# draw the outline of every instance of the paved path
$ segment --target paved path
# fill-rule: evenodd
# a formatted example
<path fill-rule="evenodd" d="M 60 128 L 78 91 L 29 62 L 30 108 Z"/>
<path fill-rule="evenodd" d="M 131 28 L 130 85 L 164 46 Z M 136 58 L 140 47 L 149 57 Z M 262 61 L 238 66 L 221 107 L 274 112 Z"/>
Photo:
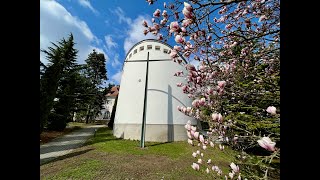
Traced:
<path fill-rule="evenodd" d="M 40 165 L 41 165 L 50 161 L 56 158 L 67 154 L 71 152 L 75 149 L 82 146 L 90 137 L 94 135 L 94 130 L 102 127 L 106 127 L 106 125 L 94 125 L 92 126 L 85 127 L 82 129 L 74 131 L 69 134 L 59 137 L 48 143 L 41 145 L 40 146 Z"/>

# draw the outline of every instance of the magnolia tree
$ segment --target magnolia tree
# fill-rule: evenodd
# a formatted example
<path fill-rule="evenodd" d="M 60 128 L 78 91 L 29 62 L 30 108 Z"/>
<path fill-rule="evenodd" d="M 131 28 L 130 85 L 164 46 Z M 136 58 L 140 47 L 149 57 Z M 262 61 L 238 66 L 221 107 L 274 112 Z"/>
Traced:
<path fill-rule="evenodd" d="M 199 146 L 199 150 L 191 154 L 194 157 L 199 159 L 191 165 L 193 169 L 218 176 L 234 179 L 241 179 L 240 166 L 243 170 L 249 167 L 257 167 L 263 171 L 262 178 L 267 178 L 273 169 L 272 162 L 275 157 L 280 158 L 280 106 L 280 95 L 279 91 L 280 73 L 280 0 L 234 0 L 206 1 L 192 0 L 187 2 L 176 0 L 171 3 L 164 3 L 163 10 L 157 9 L 153 12 L 152 25 L 143 20 L 142 25 L 145 26 L 144 35 L 151 33 L 159 38 L 157 40 L 167 41 L 172 37 L 176 43 L 171 51 L 170 55 L 174 62 L 183 65 L 182 57 L 190 62 L 198 61 L 199 65 L 196 67 L 189 63 L 184 65 L 189 74 L 178 72 L 173 75 L 178 76 L 184 76 L 188 79 L 186 84 L 181 83 L 177 84 L 188 97 L 193 99 L 192 107 L 177 107 L 179 111 L 200 121 L 208 123 L 209 128 L 205 130 L 194 126 L 189 121 L 185 126 L 188 137 L 188 143 L 194 146 Z M 210 159 L 204 161 L 203 154 L 207 148 L 216 147 L 223 151 L 226 144 L 243 152 L 239 156 L 238 165 L 233 162 L 230 163 L 230 172 L 223 174 L 222 170 Z M 256 146 L 259 147 L 264 158 L 255 163 L 249 163 L 245 161 L 245 151 Z M 248 178 L 261 178 L 255 173 L 245 172 Z M 150 5 L 155 3 L 155 0 L 146 0 Z"/>

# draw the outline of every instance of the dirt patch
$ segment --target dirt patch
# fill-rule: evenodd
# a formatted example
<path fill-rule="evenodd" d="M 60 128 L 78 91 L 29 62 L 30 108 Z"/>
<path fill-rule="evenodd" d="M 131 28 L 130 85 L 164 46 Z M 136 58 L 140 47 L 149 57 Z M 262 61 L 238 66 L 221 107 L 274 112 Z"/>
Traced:
<path fill-rule="evenodd" d="M 171 159 L 168 157 L 156 155 L 133 155 L 129 154 L 125 155 L 121 155 L 117 154 L 104 152 L 96 150 L 91 150 L 76 156 L 59 160 L 40 166 L 40 178 L 43 179 L 60 176 L 59 174 L 64 174 L 65 169 L 69 168 L 75 168 L 79 167 L 79 165 L 88 160 L 98 160 L 101 164 L 97 171 L 93 172 L 96 174 L 94 179 L 162 179 L 203 179 L 204 177 L 198 175 L 193 173 L 193 170 L 189 171 L 188 169 L 191 169 L 189 159 Z M 94 147 L 90 146 L 86 146 L 79 148 L 74 152 L 78 152 L 85 151 Z M 73 177 L 62 177 L 68 179 Z M 83 171 L 87 171 L 84 168 Z"/>

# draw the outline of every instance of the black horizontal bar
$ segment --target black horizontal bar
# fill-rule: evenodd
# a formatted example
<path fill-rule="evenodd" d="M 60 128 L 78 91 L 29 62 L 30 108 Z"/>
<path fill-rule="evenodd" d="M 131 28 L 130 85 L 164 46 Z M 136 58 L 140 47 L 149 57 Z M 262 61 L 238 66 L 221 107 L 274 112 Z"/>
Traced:
<path fill-rule="evenodd" d="M 149 60 L 148 59 L 149 63 L 151 61 L 174 61 L 171 59 L 160 59 L 158 60 Z M 130 60 L 131 61 L 123 61 L 126 62 L 145 62 L 148 60 Z"/>

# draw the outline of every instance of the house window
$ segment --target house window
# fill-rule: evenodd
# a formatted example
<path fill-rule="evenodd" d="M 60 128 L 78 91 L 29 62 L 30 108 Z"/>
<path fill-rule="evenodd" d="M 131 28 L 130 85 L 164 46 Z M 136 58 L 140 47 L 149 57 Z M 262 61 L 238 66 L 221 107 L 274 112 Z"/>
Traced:
<path fill-rule="evenodd" d="M 168 53 L 168 49 L 163 49 L 164 54 L 165 53 Z"/>
<path fill-rule="evenodd" d="M 141 46 L 140 49 L 140 51 L 143 51 L 144 50 L 144 46 Z"/>
<path fill-rule="evenodd" d="M 135 49 L 133 54 L 136 54 L 137 53 L 137 49 Z"/>
<path fill-rule="evenodd" d="M 147 49 L 150 50 L 148 49 L 152 49 L 152 45 L 147 45 Z"/>
<path fill-rule="evenodd" d="M 160 46 L 155 46 L 155 50 L 159 50 L 160 52 Z"/>
<path fill-rule="evenodd" d="M 171 50 L 168 50 L 168 54 L 172 53 L 171 52 Z"/>

